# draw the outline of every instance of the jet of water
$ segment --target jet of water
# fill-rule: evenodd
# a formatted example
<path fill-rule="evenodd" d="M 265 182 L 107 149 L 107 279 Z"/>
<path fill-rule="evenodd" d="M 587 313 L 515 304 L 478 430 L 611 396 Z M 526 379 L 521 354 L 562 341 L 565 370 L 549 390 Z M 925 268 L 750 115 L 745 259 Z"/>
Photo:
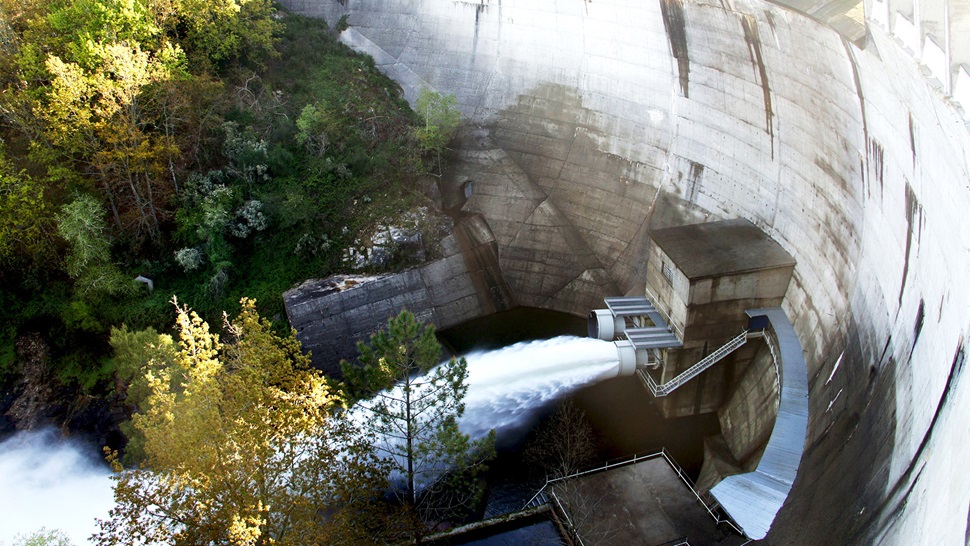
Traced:
<path fill-rule="evenodd" d="M 474 438 L 481 437 L 494 427 L 500 440 L 534 424 L 538 412 L 554 401 L 584 386 L 615 377 L 619 370 L 619 357 L 613 343 L 596 339 L 571 336 L 560 336 L 552 339 L 519 343 L 497 350 L 466 354 L 469 374 L 467 382 L 466 411 L 460 423 L 460 429 Z"/>
<path fill-rule="evenodd" d="M 459 430 L 475 439 L 481 438 L 494 428 L 499 446 L 516 445 L 535 424 L 543 410 L 556 400 L 582 387 L 618 375 L 620 362 L 615 345 L 610 342 L 572 336 L 561 336 L 552 339 L 520 343 L 497 350 L 474 352 L 465 356 L 468 365 L 467 392 L 464 400 L 465 412 L 459 422 Z M 377 436 L 375 446 L 385 454 L 396 453 L 398 467 L 405 468 L 406 462 L 401 456 L 402 440 L 395 436 Z M 364 400 L 348 412 L 348 418 L 360 426 L 368 421 L 373 400 Z M 426 480 L 447 470 L 424 468 L 417 484 L 423 487 Z M 399 384 L 390 390 L 388 398 L 399 400 L 404 398 Z M 396 471 L 391 474 L 391 482 L 399 482 L 404 478 Z M 425 385 L 419 384 L 412 396 L 417 398 Z"/>

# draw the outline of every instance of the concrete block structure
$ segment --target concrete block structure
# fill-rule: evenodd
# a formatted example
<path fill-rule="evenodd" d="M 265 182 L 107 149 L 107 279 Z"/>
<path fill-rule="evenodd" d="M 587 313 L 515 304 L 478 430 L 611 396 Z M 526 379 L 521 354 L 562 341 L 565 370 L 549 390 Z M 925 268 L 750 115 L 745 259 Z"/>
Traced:
<path fill-rule="evenodd" d="M 657 229 L 650 233 L 651 245 L 647 257 L 646 294 L 668 318 L 668 322 L 682 340 L 682 347 L 664 350 L 662 370 L 654 377 L 659 385 L 669 381 L 742 332 L 748 323 L 745 309 L 780 306 L 789 285 L 795 265 L 794 258 L 759 228 L 744 218 Z M 749 348 L 728 357 L 659 401 L 665 416 L 674 417 L 717 411 L 734 386 L 735 378 L 741 376 L 753 354 Z"/>
<path fill-rule="evenodd" d="M 494 238 L 488 226 L 481 217 L 472 215 L 457 223 L 453 234 L 442 240 L 442 258 L 398 274 L 363 277 L 359 276 L 338 276 L 320 280 L 312 279 L 284 293 L 283 297 L 289 321 L 304 348 L 310 351 L 314 366 L 333 376 L 340 376 L 340 359 L 352 360 L 358 355 L 357 342 L 366 341 L 370 335 L 386 325 L 390 317 L 407 308 L 421 321 L 445 328 L 482 316 L 514 307 L 516 302 L 499 269 Z"/>
<path fill-rule="evenodd" d="M 744 310 L 755 307 L 774 307 L 781 303 L 787 290 L 795 265 L 794 258 L 760 229 L 745 219 L 736 219 L 658 229 L 650 233 L 652 245 L 647 258 L 646 290 L 660 309 L 664 309 L 673 327 L 681 334 L 686 348 L 701 342 L 718 343 L 737 335 L 747 322 Z"/>

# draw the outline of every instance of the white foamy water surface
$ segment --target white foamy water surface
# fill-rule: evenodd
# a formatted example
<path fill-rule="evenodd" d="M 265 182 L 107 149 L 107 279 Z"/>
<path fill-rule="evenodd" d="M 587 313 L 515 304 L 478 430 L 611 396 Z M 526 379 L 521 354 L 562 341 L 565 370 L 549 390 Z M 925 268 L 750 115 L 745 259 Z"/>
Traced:
<path fill-rule="evenodd" d="M 0 544 L 10 544 L 17 535 L 28 535 L 42 528 L 62 530 L 77 545 L 87 544 L 88 537 L 96 530 L 95 518 L 106 518 L 113 503 L 113 484 L 108 466 L 98 458 L 94 449 L 60 437 L 54 430 L 45 430 L 20 432 L 0 443 Z"/>

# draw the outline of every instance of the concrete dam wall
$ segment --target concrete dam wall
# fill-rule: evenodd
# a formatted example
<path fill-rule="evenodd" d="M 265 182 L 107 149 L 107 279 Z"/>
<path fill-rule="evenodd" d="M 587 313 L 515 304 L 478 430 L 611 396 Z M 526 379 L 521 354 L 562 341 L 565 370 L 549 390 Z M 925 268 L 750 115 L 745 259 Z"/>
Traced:
<path fill-rule="evenodd" d="M 783 305 L 805 350 L 809 379 L 809 434 L 797 480 L 766 541 L 771 544 L 963 544 L 967 542 L 970 475 L 963 467 L 970 442 L 970 375 L 963 373 L 970 314 L 970 174 L 970 133 L 958 109 L 889 33 L 872 26 L 863 49 L 804 13 L 753 0 L 285 0 L 291 10 L 350 23 L 341 39 L 374 58 L 412 100 L 423 86 L 456 96 L 467 121 L 448 179 L 457 184 L 473 179 L 475 191 L 464 209 L 484 215 L 497 241 L 501 268 L 519 304 L 584 314 L 604 296 L 642 291 L 649 229 L 713 220 L 747 218 L 780 243 L 798 262 Z"/>

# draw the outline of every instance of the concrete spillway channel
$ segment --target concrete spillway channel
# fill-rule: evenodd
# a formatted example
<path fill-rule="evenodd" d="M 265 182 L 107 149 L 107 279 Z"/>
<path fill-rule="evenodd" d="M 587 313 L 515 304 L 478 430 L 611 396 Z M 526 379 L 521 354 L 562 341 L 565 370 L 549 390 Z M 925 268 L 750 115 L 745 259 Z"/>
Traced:
<path fill-rule="evenodd" d="M 463 211 L 481 214 L 495 239 L 497 265 L 516 304 L 584 315 L 607 295 L 642 293 L 651 232 L 667 227 L 743 217 L 775 239 L 797 262 L 781 303 L 804 350 L 809 394 L 807 436 L 798 477 L 765 540 L 774 544 L 963 544 L 967 535 L 970 475 L 960 466 L 967 450 L 970 380 L 964 372 L 965 340 L 970 331 L 970 293 L 964 288 L 970 268 L 970 175 L 970 138 L 964 113 L 970 110 L 966 3 L 869 0 L 862 2 L 789 2 L 805 12 L 758 0 L 480 0 L 284 0 L 289 9 L 350 24 L 340 38 L 374 58 L 412 100 L 424 86 L 456 96 L 469 127 L 455 143 L 455 157 L 445 185 L 476 181 Z M 852 15 L 857 6 L 865 32 L 852 34 L 828 12 Z"/>

